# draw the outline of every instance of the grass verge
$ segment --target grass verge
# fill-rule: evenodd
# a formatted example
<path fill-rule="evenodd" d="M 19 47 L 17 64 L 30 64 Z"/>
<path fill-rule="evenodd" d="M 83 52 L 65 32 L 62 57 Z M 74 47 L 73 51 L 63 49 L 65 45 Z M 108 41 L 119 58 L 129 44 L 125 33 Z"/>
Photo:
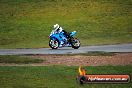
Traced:
<path fill-rule="evenodd" d="M 76 79 L 78 67 L 59 66 L 51 66 L 33 67 L 12 67 L 2 66 L 4 67 L 0 67 L 0 88 L 129 88 L 132 86 L 132 82 L 131 82 L 127 84 L 85 84 L 82 86 L 76 83 Z M 87 74 L 130 74 L 131 78 L 132 76 L 132 68 L 131 70 L 132 66 L 96 66 L 94 67 L 88 66 L 83 68 L 87 69 L 86 70 Z"/>
<path fill-rule="evenodd" d="M 112 56 L 116 54 L 112 52 L 108 52 L 98 51 L 92 51 L 90 52 L 77 54 L 74 55 L 78 55 L 89 56 Z"/>
<path fill-rule="evenodd" d="M 112 56 L 116 54 L 117 53 L 110 52 L 96 51 L 90 51 L 85 53 L 71 54 L 51 54 L 51 56 L 74 56 L 78 55 L 85 56 Z M 30 55 L 29 54 L 29 56 L 30 56 Z M 31 54 L 31 56 L 32 56 L 32 55 Z M 40 56 L 41 56 L 41 55 L 40 54 Z"/>
<path fill-rule="evenodd" d="M 9 55 L 5 55 L 3 56 L 4 55 L 0 56 L 0 63 L 9 63 L 22 64 L 36 63 L 40 63 L 44 61 L 41 59 L 37 59 L 29 57 L 23 56 Z"/>

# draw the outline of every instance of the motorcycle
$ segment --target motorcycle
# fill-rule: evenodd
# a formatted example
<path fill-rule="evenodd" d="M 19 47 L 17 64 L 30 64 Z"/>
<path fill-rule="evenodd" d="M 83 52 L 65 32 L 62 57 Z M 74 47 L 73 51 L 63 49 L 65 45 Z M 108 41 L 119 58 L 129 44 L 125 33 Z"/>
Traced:
<path fill-rule="evenodd" d="M 50 38 L 49 42 L 49 46 L 53 49 L 61 48 L 62 47 L 67 47 L 65 46 L 70 47 L 71 47 L 75 49 L 78 49 L 80 47 L 80 43 L 79 39 L 73 37 L 76 33 L 76 31 L 70 32 L 69 35 L 70 38 L 67 38 L 66 34 L 65 36 L 63 32 L 57 33 L 56 33 L 53 31 L 52 31 L 49 36 L 49 40 Z"/>

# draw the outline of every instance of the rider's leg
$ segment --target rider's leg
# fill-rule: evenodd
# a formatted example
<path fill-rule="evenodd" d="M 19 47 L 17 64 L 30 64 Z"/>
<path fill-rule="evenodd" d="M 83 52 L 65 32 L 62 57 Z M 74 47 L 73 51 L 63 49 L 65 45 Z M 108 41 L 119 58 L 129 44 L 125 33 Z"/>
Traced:
<path fill-rule="evenodd" d="M 70 37 L 69 33 L 64 30 L 63 29 L 64 35 L 66 35 L 67 38 L 71 38 Z"/>

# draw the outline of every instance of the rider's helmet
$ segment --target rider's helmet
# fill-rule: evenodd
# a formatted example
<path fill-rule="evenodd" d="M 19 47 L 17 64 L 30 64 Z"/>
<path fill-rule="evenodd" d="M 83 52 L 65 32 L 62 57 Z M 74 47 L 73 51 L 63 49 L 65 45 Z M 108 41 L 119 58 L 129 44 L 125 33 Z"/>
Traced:
<path fill-rule="evenodd" d="M 57 33 L 60 29 L 59 28 L 61 27 L 57 24 L 54 25 L 54 29 Z"/>

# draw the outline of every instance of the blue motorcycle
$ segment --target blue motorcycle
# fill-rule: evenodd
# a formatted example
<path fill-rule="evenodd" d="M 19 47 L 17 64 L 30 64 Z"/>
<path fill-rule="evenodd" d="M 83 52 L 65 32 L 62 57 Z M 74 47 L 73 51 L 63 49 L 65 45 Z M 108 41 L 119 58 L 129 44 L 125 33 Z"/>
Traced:
<path fill-rule="evenodd" d="M 70 38 L 67 38 L 67 36 L 65 36 L 63 32 L 58 33 L 54 33 L 54 32 L 53 30 L 49 36 L 50 40 L 49 41 L 49 46 L 53 49 L 55 49 L 68 46 L 69 47 L 73 47 L 71 48 L 78 49 L 80 47 L 80 43 L 79 39 L 73 37 L 76 33 L 76 31 L 70 32 L 69 34 Z"/>

